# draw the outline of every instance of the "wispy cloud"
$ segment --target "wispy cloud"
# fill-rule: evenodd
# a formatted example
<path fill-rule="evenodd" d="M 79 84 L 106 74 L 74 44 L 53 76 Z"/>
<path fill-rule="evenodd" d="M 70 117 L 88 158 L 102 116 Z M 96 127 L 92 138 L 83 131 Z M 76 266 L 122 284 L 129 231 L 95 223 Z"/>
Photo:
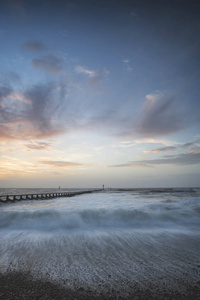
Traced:
<path fill-rule="evenodd" d="M 178 150 L 189 149 L 193 147 L 195 147 L 189 151 L 192 152 L 192 150 L 194 150 L 193 153 L 194 152 L 196 148 L 198 150 L 200 144 L 199 143 L 199 139 L 194 139 L 194 141 L 188 142 L 183 144 L 179 143 L 176 143 L 176 146 L 169 146 L 153 149 L 142 151 L 145 153 L 152 153 L 167 152 L 176 151 Z M 174 142 L 171 142 L 171 144 L 174 144 Z"/>
<path fill-rule="evenodd" d="M 104 79 L 106 75 L 107 76 L 109 73 L 109 71 L 105 68 L 99 68 L 96 72 L 94 76 L 94 77 L 91 78 L 87 83 L 87 85 L 92 86 L 96 85 L 98 83 Z"/>
<path fill-rule="evenodd" d="M 169 147 L 165 147 L 149 150 L 142 151 L 145 153 L 149 153 L 154 152 L 152 153 L 167 152 L 175 151 L 178 149 L 176 147 L 172 146 L 167 146 Z"/>
<path fill-rule="evenodd" d="M 39 59 L 33 59 L 32 62 L 33 67 L 38 70 L 42 71 L 46 73 L 52 74 L 56 74 L 55 75 L 63 71 L 62 65 L 62 61 L 61 59 L 57 57 L 52 55 L 47 55 L 49 56 L 45 56 Z"/>
<path fill-rule="evenodd" d="M 176 98 L 167 94 L 158 91 L 152 94 L 146 95 L 146 99 L 137 115 L 134 113 L 134 109 L 133 102 L 129 103 L 125 106 L 123 101 L 123 106 L 119 107 L 123 113 L 119 113 L 119 109 L 114 111 L 112 118 L 112 122 L 116 129 L 116 133 L 115 136 L 119 136 L 127 139 L 134 138 L 134 140 L 145 139 L 152 139 L 156 140 L 173 134 L 190 126 L 186 121 L 183 114 L 177 109 L 177 105 Z"/>
<path fill-rule="evenodd" d="M 28 144 L 24 144 L 24 146 L 31 150 L 49 150 L 49 148 L 50 148 L 52 144 L 47 142 L 42 142 L 34 141 L 36 142 L 32 142 Z"/>
<path fill-rule="evenodd" d="M 158 165 L 164 165 L 181 166 L 185 166 L 189 165 L 200 164 L 200 153 L 188 153 L 184 154 L 179 154 L 174 156 L 172 155 L 164 156 L 163 158 L 146 160 L 134 161 L 123 164 L 113 165 L 107 167 L 132 167 L 136 166 L 151 167 Z"/>
<path fill-rule="evenodd" d="M 200 153 L 200 146 L 199 148 L 192 149 L 191 148 L 190 153 Z"/>
<path fill-rule="evenodd" d="M 133 69 L 130 65 L 130 60 L 126 59 L 122 60 L 122 61 L 125 67 L 126 71 L 130 71 L 129 72 L 133 70 Z"/>
<path fill-rule="evenodd" d="M 23 43 L 21 47 L 22 52 L 23 51 L 34 52 L 39 52 L 47 49 L 46 48 L 46 47 L 42 42 L 38 41 L 28 41 L 24 43 Z"/>
<path fill-rule="evenodd" d="M 167 147 L 172 145 L 173 144 L 178 144 L 178 143 L 167 139 L 163 139 L 151 138 L 140 138 L 142 139 L 138 139 L 134 140 L 134 143 L 139 144 L 162 144 L 166 146 Z"/>
<path fill-rule="evenodd" d="M 33 172 L 32 166 L 32 162 L 29 162 L 24 159 L 24 160 L 14 157 L 13 153 L 12 155 L 2 155 L 0 158 L 0 162 L 1 166 L 0 171 L 0 179 L 11 179 L 12 177 L 16 178 L 16 176 L 19 177 L 23 177 Z"/>
<path fill-rule="evenodd" d="M 10 98 L 14 100 L 16 100 L 29 104 L 31 104 L 31 101 L 25 97 L 26 96 L 22 93 L 17 92 L 13 92 L 9 95 L 9 99 Z"/>
<path fill-rule="evenodd" d="M 114 165 L 109 165 L 105 167 L 112 168 L 124 168 L 128 167 L 137 168 L 154 168 L 154 167 L 149 165 L 138 162 L 139 163 L 134 162 L 136 163 L 129 162 L 131 163 L 120 164 Z"/>
<path fill-rule="evenodd" d="M 87 85 L 92 86 L 93 86 L 100 82 L 105 76 L 109 74 L 109 72 L 106 68 L 102 67 L 98 69 L 95 71 L 79 65 L 75 67 L 75 71 L 78 73 L 83 74 L 90 78 L 88 82 L 87 81 Z"/>
<path fill-rule="evenodd" d="M 82 66 L 79 65 L 75 67 L 75 71 L 78 73 L 81 73 L 86 75 L 90 77 L 94 77 L 96 76 L 96 72 L 93 70 L 88 69 Z"/>
<path fill-rule="evenodd" d="M 167 135 L 174 133 L 179 130 L 183 128 L 182 118 L 177 111 L 173 106 L 173 98 L 167 96 L 159 92 L 154 94 L 150 94 L 146 96 L 146 102 L 145 102 L 141 113 L 136 124 L 136 132 L 142 136 L 149 137 L 153 137 Z"/>
<path fill-rule="evenodd" d="M 196 144 L 195 140 L 194 142 L 189 142 L 182 145 L 183 148 L 188 148 L 194 145 L 195 144 Z"/>
<path fill-rule="evenodd" d="M 59 161 L 47 160 L 43 160 L 38 162 L 41 164 L 43 164 L 48 165 L 52 167 L 59 167 L 64 168 L 79 167 L 92 166 L 96 165 L 95 163 L 91 163 L 89 164 L 73 162 L 65 161 Z"/>

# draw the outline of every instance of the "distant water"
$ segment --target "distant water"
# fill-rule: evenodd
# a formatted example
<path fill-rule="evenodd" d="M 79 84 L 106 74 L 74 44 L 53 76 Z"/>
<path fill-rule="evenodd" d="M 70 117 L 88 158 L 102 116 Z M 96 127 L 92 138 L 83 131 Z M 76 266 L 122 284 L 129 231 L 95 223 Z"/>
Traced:
<path fill-rule="evenodd" d="M 198 279 L 200 260 L 199 256 L 200 246 L 200 189 L 116 189 L 96 193 L 79 195 L 71 198 L 60 198 L 48 200 L 29 200 L 12 203 L 0 204 L 0 272 L 13 271 L 30 271 L 34 276 L 58 281 L 67 287 L 86 286 L 95 290 L 118 288 L 123 283 L 124 294 L 133 281 L 142 286 L 149 285 L 152 289 L 163 277 L 173 290 L 183 289 L 188 280 L 195 285 Z M 18 190 L 12 194 L 27 193 Z"/>

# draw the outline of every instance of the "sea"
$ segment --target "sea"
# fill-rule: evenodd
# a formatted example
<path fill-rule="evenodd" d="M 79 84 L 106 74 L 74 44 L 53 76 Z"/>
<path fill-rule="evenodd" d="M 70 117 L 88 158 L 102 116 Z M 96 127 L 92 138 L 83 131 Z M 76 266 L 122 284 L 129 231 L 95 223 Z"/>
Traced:
<path fill-rule="evenodd" d="M 174 291 L 183 292 L 190 286 L 200 286 L 200 188 L 157 188 L 133 189 L 107 189 L 97 192 L 70 197 L 41 200 L 24 200 L 12 203 L 0 203 L 0 272 L 29 272 L 33 277 L 58 283 L 70 289 L 82 288 L 101 293 L 102 290 L 114 291 L 123 298 L 128 297 L 129 290 L 136 286 L 147 289 L 164 291 L 169 288 Z M 20 194 L 45 192 L 50 192 L 50 189 L 6 189 L 0 191 L 0 194 Z M 60 191 L 75 191 L 75 189 L 64 189 Z"/>

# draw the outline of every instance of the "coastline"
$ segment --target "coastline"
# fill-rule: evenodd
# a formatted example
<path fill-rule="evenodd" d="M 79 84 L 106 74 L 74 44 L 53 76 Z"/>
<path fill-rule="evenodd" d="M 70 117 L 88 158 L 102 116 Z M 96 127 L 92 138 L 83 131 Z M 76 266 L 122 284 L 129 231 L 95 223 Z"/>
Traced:
<path fill-rule="evenodd" d="M 106 197 L 96 193 L 91 196 L 83 196 L 71 198 L 69 202 L 61 199 L 47 201 L 30 201 L 2 206 L 1 214 L 0 273 L 0 300 L 40 300 L 89 299 L 166 300 L 179 300 L 200 299 L 200 265 L 199 250 L 200 244 L 199 225 L 199 192 L 195 194 L 185 192 L 173 195 L 168 193 L 160 195 L 141 193 L 111 193 Z"/>
<path fill-rule="evenodd" d="M 167 284 L 164 289 L 160 289 L 160 282 L 158 282 L 158 286 L 151 289 L 148 287 L 142 288 L 134 282 L 130 285 L 130 289 L 125 291 L 112 289 L 99 292 L 79 287 L 73 290 L 65 287 L 57 283 L 33 278 L 29 273 L 13 272 L 4 274 L 0 274 L 0 299 L 9 300 L 40 300 L 51 300 L 78 299 L 87 300 L 98 299 L 96 300 L 116 299 L 155 300 L 170 300 L 172 299 L 177 300 L 200 299 L 200 281 L 195 285 L 187 286 L 183 292 L 171 290 Z"/>

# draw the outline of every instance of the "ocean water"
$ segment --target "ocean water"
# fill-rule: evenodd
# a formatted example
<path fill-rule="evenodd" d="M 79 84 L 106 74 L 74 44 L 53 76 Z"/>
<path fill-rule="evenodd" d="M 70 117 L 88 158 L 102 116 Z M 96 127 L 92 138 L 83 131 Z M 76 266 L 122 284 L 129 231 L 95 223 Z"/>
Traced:
<path fill-rule="evenodd" d="M 136 284 L 141 287 L 152 289 L 158 288 L 162 290 L 167 286 L 176 291 L 184 290 L 188 284 L 195 285 L 199 284 L 200 258 L 200 189 L 113 189 L 89 194 L 85 194 L 67 198 L 60 198 L 48 200 L 28 200 L 12 203 L 0 204 L 0 272 L 14 271 L 29 272 L 35 277 L 55 281 L 69 288 L 75 289 L 82 287 L 95 291 L 114 290 L 125 298 L 132 286 Z M 11 193 L 21 193 L 20 189 Z"/>

